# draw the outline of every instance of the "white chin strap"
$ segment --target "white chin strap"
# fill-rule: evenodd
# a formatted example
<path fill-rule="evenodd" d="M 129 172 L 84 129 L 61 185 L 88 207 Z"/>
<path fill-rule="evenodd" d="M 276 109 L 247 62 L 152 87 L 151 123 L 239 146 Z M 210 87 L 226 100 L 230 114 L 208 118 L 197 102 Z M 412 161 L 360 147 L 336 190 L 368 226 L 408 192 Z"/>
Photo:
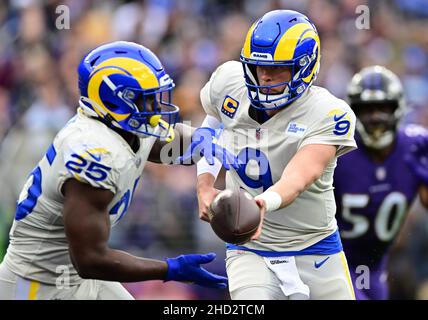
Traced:
<path fill-rule="evenodd" d="M 356 128 L 362 139 L 365 145 L 371 148 L 378 150 L 385 148 L 390 145 L 391 145 L 394 139 L 394 133 L 391 131 L 385 131 L 380 137 L 376 139 L 372 137 L 372 136 L 368 134 L 363 125 L 358 119 L 356 123 Z"/>

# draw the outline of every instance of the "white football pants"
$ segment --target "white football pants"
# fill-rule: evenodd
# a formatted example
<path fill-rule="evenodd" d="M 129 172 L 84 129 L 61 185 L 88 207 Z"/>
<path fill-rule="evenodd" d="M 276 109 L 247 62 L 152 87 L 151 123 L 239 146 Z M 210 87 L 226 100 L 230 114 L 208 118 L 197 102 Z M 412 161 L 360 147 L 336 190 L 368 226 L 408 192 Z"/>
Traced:
<path fill-rule="evenodd" d="M 226 266 L 229 283 L 229 289 L 232 300 L 287 300 L 290 298 L 284 294 L 280 287 L 280 280 L 268 267 L 265 262 L 264 258 L 252 252 L 240 250 L 228 250 L 226 257 Z M 343 251 L 336 254 L 328 255 L 313 255 L 295 256 L 296 267 L 301 280 L 309 287 L 310 292 L 309 299 L 319 300 L 323 299 L 342 300 L 355 299 L 354 291 L 345 255 Z"/>

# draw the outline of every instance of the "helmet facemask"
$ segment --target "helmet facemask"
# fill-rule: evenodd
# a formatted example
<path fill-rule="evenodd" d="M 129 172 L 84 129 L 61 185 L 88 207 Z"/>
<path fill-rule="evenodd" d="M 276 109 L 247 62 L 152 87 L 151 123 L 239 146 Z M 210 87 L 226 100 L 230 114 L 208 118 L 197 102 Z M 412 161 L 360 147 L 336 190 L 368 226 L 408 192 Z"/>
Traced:
<path fill-rule="evenodd" d="M 257 75 L 257 64 L 252 64 L 248 63 L 244 65 L 244 71 L 246 80 L 246 84 L 248 89 L 248 95 L 252 104 L 256 108 L 266 110 L 271 110 L 279 108 L 287 104 L 291 97 L 290 90 L 290 85 L 291 81 L 285 81 L 277 83 L 270 85 L 261 85 Z M 276 66 L 286 66 L 292 68 L 292 66 L 283 64 L 279 64 Z"/>
<path fill-rule="evenodd" d="M 271 110 L 285 107 L 303 95 L 316 79 L 320 64 L 320 41 L 316 28 L 309 18 L 298 12 L 291 10 L 272 10 L 253 23 L 248 32 L 241 51 L 240 60 L 243 66 L 249 101 L 254 108 L 264 110 Z M 289 68 L 291 76 L 287 79 L 276 79 L 277 83 L 262 86 L 255 71 L 257 66 L 285 66 Z"/>
<path fill-rule="evenodd" d="M 288 105 L 293 101 L 302 95 L 305 90 L 310 86 L 315 79 L 317 74 L 318 69 L 310 83 L 306 83 L 302 79 L 310 75 L 316 62 L 316 53 L 309 55 L 303 55 L 292 60 L 282 61 L 264 61 L 250 59 L 246 59 L 241 56 L 241 62 L 243 63 L 245 80 L 248 91 L 248 96 L 253 107 L 263 110 L 272 110 L 284 107 Z M 290 71 L 291 76 L 288 81 L 284 81 L 270 85 L 261 85 L 256 72 L 257 66 L 288 67 Z"/>
<path fill-rule="evenodd" d="M 397 101 L 380 101 L 378 102 L 364 102 L 353 104 L 352 107 L 357 117 L 356 128 L 364 144 L 370 148 L 379 150 L 387 147 L 393 143 L 396 133 L 399 120 L 401 117 L 401 109 L 399 106 Z"/>
<path fill-rule="evenodd" d="M 173 129 L 178 120 L 179 108 L 175 105 L 171 103 L 172 99 L 172 90 L 174 86 L 173 82 L 162 87 L 142 90 L 141 88 L 130 87 L 126 87 L 122 85 L 116 86 L 108 76 L 103 76 L 103 80 L 111 91 L 110 100 L 101 101 L 112 110 L 116 109 L 118 104 L 126 104 L 132 111 L 126 119 L 119 122 L 108 116 L 103 109 L 98 106 L 95 102 L 87 98 L 81 97 L 82 101 L 88 103 L 103 115 L 103 119 L 107 120 L 113 126 L 132 133 L 141 138 L 146 138 L 150 136 L 154 136 L 163 139 L 168 139 L 172 134 Z"/>
<path fill-rule="evenodd" d="M 164 139 L 168 139 L 171 135 L 171 130 L 173 130 L 178 119 L 178 107 L 171 103 L 172 90 L 165 89 L 161 89 L 150 91 L 135 90 L 134 88 L 126 88 L 123 95 L 125 100 L 133 105 L 136 111 L 127 119 L 127 126 L 126 130 L 131 132 L 142 138 L 153 136 Z"/>
<path fill-rule="evenodd" d="M 381 66 L 374 65 L 364 68 L 354 75 L 348 85 L 347 92 L 347 98 L 350 105 L 357 117 L 356 128 L 358 134 L 357 138 L 361 139 L 363 144 L 369 148 L 378 150 L 383 149 L 391 145 L 394 141 L 399 123 L 406 111 L 403 89 L 399 78 L 391 71 Z"/>

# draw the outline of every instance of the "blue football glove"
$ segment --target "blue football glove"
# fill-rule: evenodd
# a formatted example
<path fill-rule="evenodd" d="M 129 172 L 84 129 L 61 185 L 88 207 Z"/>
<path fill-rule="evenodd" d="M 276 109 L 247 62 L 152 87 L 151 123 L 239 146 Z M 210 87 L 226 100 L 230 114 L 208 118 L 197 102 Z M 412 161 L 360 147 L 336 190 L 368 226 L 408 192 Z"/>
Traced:
<path fill-rule="evenodd" d="M 210 165 L 214 165 L 214 158 L 217 158 L 222 164 L 225 169 L 229 171 L 232 166 L 235 170 L 239 170 L 238 158 L 231 153 L 227 150 L 216 143 L 217 136 L 216 135 L 216 131 L 211 128 L 205 127 L 200 128 L 196 129 L 192 136 L 192 143 L 187 149 L 182 156 L 177 158 L 175 161 L 176 164 L 185 163 L 189 163 L 191 159 L 195 159 L 199 160 L 200 157 L 205 157 L 207 161 Z"/>
<path fill-rule="evenodd" d="M 220 276 L 209 272 L 200 266 L 201 264 L 205 264 L 214 260 L 216 256 L 215 252 L 206 254 L 195 254 L 181 255 L 175 258 L 167 258 L 168 269 L 165 281 L 173 280 L 174 281 L 191 282 L 206 287 L 222 289 L 227 288 L 228 281 L 226 277 Z"/>
<path fill-rule="evenodd" d="M 410 148 L 410 152 L 405 155 L 404 159 L 410 169 L 421 181 L 424 185 L 428 186 L 428 136 L 421 136 L 416 137 L 414 144 Z"/>

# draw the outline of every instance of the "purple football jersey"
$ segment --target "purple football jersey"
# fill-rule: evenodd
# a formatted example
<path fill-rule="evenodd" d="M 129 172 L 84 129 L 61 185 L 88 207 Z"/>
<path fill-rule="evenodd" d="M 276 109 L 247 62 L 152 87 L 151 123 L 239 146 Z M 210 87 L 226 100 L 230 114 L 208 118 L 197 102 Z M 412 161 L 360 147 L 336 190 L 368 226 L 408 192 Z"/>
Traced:
<path fill-rule="evenodd" d="M 415 126 L 409 126 L 402 130 L 398 131 L 393 151 L 383 163 L 374 163 L 360 144 L 358 149 L 339 158 L 334 178 L 335 195 L 337 206 L 337 212 L 336 217 L 354 285 L 357 298 L 364 299 L 387 299 L 387 293 L 385 267 L 386 263 L 386 253 L 393 242 L 403 223 L 409 207 L 417 195 L 420 182 L 410 170 L 404 160 L 404 156 L 410 149 L 415 136 L 427 133 L 423 128 Z M 364 277 L 369 275 L 369 282 L 365 281 Z"/>

